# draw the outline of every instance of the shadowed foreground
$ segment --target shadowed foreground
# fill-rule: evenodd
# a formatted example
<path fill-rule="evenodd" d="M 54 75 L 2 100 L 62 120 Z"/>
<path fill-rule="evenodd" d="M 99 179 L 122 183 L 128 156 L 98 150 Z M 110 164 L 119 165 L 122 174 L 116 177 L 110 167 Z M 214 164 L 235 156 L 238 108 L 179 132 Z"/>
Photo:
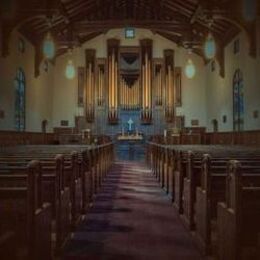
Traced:
<path fill-rule="evenodd" d="M 86 219 L 76 232 L 72 240 L 67 247 L 65 251 L 64 259 L 89 259 L 93 260 L 98 259 L 163 259 L 182 260 L 189 259 L 194 260 L 199 259 L 203 259 L 193 244 L 191 237 L 187 230 L 183 227 L 178 218 L 177 214 L 171 205 L 170 201 L 161 189 L 149 170 L 142 163 L 126 162 L 119 162 L 114 164 L 113 168 L 108 175 L 102 189 L 95 200 L 94 206 L 88 214 Z"/>

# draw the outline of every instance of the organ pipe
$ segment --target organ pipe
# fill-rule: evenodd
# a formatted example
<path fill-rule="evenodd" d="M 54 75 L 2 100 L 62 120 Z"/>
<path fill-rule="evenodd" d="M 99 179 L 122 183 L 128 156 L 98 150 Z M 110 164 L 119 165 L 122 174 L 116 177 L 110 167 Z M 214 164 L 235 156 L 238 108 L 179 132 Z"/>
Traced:
<path fill-rule="evenodd" d="M 167 122 L 174 122 L 175 116 L 175 103 L 174 76 L 174 51 L 172 50 L 165 50 L 164 52 L 165 66 L 166 73 L 165 88 L 167 94 L 166 99 L 166 109 L 165 113 Z"/>
<path fill-rule="evenodd" d="M 85 105 L 86 118 L 87 122 L 92 123 L 94 122 L 94 112 L 95 102 L 94 104 L 95 96 L 95 69 L 94 71 L 95 65 L 95 60 L 96 62 L 95 54 L 96 54 L 95 50 L 89 49 L 87 49 L 85 53 L 86 55 L 86 92 L 85 90 L 86 96 L 86 107 Z M 98 85 L 98 80 L 97 83 Z"/>
<path fill-rule="evenodd" d="M 118 63 L 118 59 L 119 41 L 115 39 L 109 39 L 107 43 L 108 45 L 108 57 L 109 61 L 108 66 L 108 79 L 109 77 L 108 83 L 109 87 L 108 88 L 108 105 L 109 109 L 108 114 L 109 123 L 113 124 L 117 124 L 118 122 L 118 97 L 119 99 L 118 92 Z"/>
<path fill-rule="evenodd" d="M 142 106 L 141 117 L 142 123 L 146 124 L 150 124 L 151 123 L 152 115 L 152 95 L 151 97 L 152 91 L 151 87 L 152 81 L 152 71 L 151 73 L 152 65 L 151 67 L 152 61 L 152 41 L 148 39 L 145 39 L 140 41 L 141 46 L 142 60 L 142 96 L 143 94 L 142 102 Z"/>
<path fill-rule="evenodd" d="M 162 68 L 163 60 L 159 59 L 155 59 L 154 62 L 154 76 L 153 74 L 154 79 L 153 84 L 150 85 L 153 85 L 154 95 L 156 99 L 156 100 L 155 104 L 158 106 L 162 106 L 163 91 L 162 88 Z M 151 92 L 151 96 L 152 98 L 152 94 Z"/>

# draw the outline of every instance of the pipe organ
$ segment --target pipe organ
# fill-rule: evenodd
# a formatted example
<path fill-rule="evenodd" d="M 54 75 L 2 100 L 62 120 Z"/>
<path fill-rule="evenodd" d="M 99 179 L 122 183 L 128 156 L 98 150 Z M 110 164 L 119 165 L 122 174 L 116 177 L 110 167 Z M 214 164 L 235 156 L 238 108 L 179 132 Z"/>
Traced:
<path fill-rule="evenodd" d="M 175 80 L 175 105 L 176 107 L 180 107 L 182 104 L 182 99 L 181 101 L 182 95 L 182 68 L 180 67 L 175 67 L 175 78 L 174 76 Z"/>
<path fill-rule="evenodd" d="M 141 47 L 141 69 L 142 99 L 142 103 L 141 120 L 143 124 L 151 124 L 152 120 L 152 91 L 151 93 L 152 87 L 152 40 L 148 39 L 145 39 L 140 41 Z"/>
<path fill-rule="evenodd" d="M 121 76 L 120 83 L 120 104 L 122 109 L 125 110 L 136 110 L 140 109 L 140 82 L 138 78 L 133 84 L 132 84 L 127 81 L 122 77 Z"/>
<path fill-rule="evenodd" d="M 86 55 L 86 79 L 85 98 L 85 109 L 86 121 L 89 123 L 93 123 L 94 121 L 95 107 L 95 65 L 96 57 L 95 59 L 96 54 L 95 50 L 89 49 L 87 49 L 85 53 Z"/>
<path fill-rule="evenodd" d="M 111 39 L 107 41 L 108 57 L 108 122 L 111 124 L 116 124 L 118 121 L 118 85 L 119 87 L 118 81 L 119 77 L 118 76 L 118 61 L 119 47 L 120 41 L 115 39 Z"/>
<path fill-rule="evenodd" d="M 78 78 L 79 82 L 78 93 L 78 106 L 82 106 L 84 102 L 85 116 L 81 119 L 88 123 L 93 125 L 88 127 L 101 128 L 95 124 L 101 124 L 107 120 L 108 124 L 114 125 L 119 123 L 120 115 L 124 116 L 127 114 L 131 115 L 131 110 L 138 119 L 138 124 L 149 125 L 154 121 L 155 125 L 159 118 L 165 118 L 165 124 L 176 125 L 176 107 L 181 106 L 182 69 L 174 66 L 174 50 L 164 50 L 164 56 L 161 58 L 152 58 L 152 40 L 146 39 L 140 41 L 140 47 L 120 47 L 120 41 L 115 39 L 109 39 L 107 42 L 107 58 L 96 58 L 96 51 L 92 49 L 86 49 L 85 54 L 85 59 L 86 63 L 85 68 L 80 68 L 80 72 Z M 137 117 L 139 112 L 140 118 Z M 164 121 L 160 121 L 160 125 Z"/>
<path fill-rule="evenodd" d="M 175 95 L 174 78 L 174 51 L 172 50 L 165 50 L 164 53 L 165 73 L 165 117 L 167 122 L 169 123 L 174 122 L 175 114 L 175 99 L 176 93 Z"/>
<path fill-rule="evenodd" d="M 164 93 L 163 74 L 163 59 L 154 59 L 153 62 L 154 73 L 153 78 L 153 90 L 154 104 L 157 106 L 163 106 L 164 102 L 163 97 L 164 97 Z"/>
<path fill-rule="evenodd" d="M 106 60 L 104 59 L 97 59 L 97 70 L 96 74 L 97 78 L 96 83 L 96 90 L 97 96 L 96 98 L 97 102 L 97 106 L 102 107 L 105 105 L 105 92 L 106 74 L 106 68 L 105 70 Z"/>

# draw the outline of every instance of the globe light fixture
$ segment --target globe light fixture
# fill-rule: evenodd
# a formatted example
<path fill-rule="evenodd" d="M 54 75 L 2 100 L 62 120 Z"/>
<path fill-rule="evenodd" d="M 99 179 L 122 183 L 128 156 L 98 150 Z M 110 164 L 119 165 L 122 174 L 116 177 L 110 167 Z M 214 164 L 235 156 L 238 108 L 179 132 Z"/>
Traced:
<path fill-rule="evenodd" d="M 206 40 L 204 47 L 204 53 L 206 58 L 209 59 L 214 59 L 216 55 L 216 43 L 214 39 L 214 38 L 211 33 L 209 33 Z"/>
<path fill-rule="evenodd" d="M 246 21 L 251 22 L 255 20 L 257 15 L 257 0 L 243 0 L 242 9 L 243 16 Z"/>
<path fill-rule="evenodd" d="M 70 59 L 69 59 L 67 64 L 65 72 L 66 78 L 71 80 L 75 78 L 76 72 L 75 67 L 72 60 Z"/>
<path fill-rule="evenodd" d="M 45 57 L 45 58 L 49 59 L 53 59 L 55 55 L 55 44 L 51 35 L 50 32 L 48 32 L 44 40 L 43 45 L 43 53 Z"/>
<path fill-rule="evenodd" d="M 196 69 L 194 64 L 192 60 L 190 59 L 188 59 L 188 61 L 185 67 L 185 74 L 188 79 L 190 79 L 194 78 L 194 77 L 196 73 Z"/>

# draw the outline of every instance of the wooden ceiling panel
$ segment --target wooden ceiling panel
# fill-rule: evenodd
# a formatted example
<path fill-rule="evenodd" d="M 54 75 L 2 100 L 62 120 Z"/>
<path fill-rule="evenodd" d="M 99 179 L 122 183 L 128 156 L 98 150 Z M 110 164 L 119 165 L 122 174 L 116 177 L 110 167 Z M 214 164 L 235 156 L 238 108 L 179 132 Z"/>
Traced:
<path fill-rule="evenodd" d="M 2 10 L 0 13 L 4 22 L 10 27 L 19 28 L 21 32 L 26 32 L 26 36 L 34 38 L 31 42 L 39 42 L 50 28 L 56 39 L 64 42 L 64 36 L 68 28 L 74 28 L 74 37 L 78 37 L 81 42 L 89 40 L 92 37 L 112 28 L 121 27 L 129 25 L 151 29 L 152 31 L 157 32 L 169 39 L 178 43 L 184 39 L 193 39 L 197 40 L 203 38 L 211 30 L 220 43 L 225 46 L 231 37 L 224 38 L 223 35 L 233 35 L 242 30 L 250 32 L 251 30 L 250 24 L 246 24 L 241 17 L 242 12 L 239 12 L 239 6 L 235 0 L 144 0 L 41 0 L 25 0 L 21 1 L 17 0 L 13 0 L 9 12 L 0 2 L 0 8 L 11 15 L 4 15 Z"/>

